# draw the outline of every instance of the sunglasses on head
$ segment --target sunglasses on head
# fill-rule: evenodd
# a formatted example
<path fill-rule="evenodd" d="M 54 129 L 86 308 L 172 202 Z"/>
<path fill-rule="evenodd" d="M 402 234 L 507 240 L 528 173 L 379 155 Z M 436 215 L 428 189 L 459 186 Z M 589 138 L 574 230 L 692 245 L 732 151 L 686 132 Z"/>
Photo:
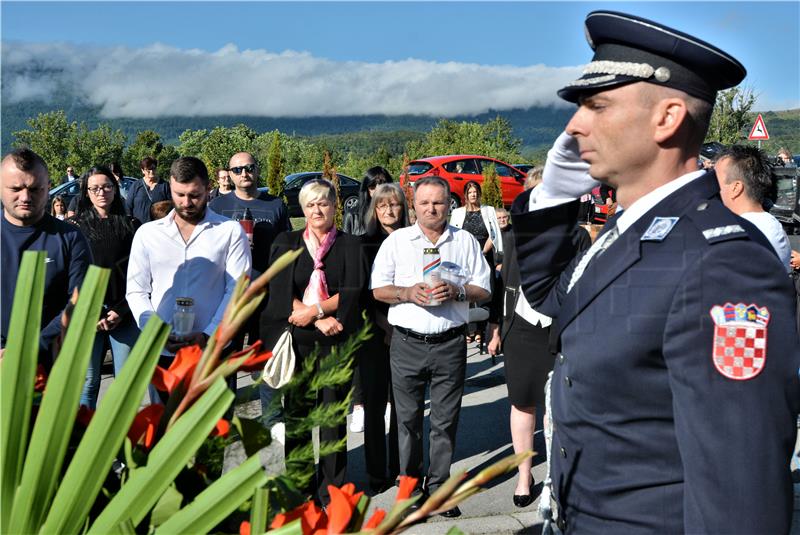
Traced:
<path fill-rule="evenodd" d="M 228 170 L 236 175 L 239 175 L 246 171 L 251 174 L 254 173 L 256 166 L 254 163 L 241 166 L 232 167 Z"/>

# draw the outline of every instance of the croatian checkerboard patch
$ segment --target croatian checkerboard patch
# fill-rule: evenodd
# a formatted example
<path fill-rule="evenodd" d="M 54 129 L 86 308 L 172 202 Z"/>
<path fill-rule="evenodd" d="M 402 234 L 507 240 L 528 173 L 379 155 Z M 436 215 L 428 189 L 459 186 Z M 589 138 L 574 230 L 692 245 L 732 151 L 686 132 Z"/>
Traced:
<path fill-rule="evenodd" d="M 754 378 L 764 369 L 767 353 L 767 326 L 770 316 L 767 308 L 751 304 L 737 303 L 739 304 L 726 303 L 722 305 L 715 305 L 709 312 L 715 324 L 712 356 L 715 367 L 725 377 L 736 380 L 745 380 Z"/>

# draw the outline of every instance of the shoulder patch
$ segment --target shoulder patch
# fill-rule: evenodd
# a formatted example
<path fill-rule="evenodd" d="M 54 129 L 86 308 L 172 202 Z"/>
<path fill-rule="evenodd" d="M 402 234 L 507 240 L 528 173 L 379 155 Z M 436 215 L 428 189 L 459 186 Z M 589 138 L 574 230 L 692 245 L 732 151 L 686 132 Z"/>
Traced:
<path fill-rule="evenodd" d="M 749 380 L 760 374 L 764 367 L 767 356 L 767 325 L 771 316 L 767 308 L 752 304 L 727 302 L 723 305 L 714 305 L 709 312 L 715 324 L 713 339 L 712 360 L 717 371 L 727 378 L 735 380 Z"/>

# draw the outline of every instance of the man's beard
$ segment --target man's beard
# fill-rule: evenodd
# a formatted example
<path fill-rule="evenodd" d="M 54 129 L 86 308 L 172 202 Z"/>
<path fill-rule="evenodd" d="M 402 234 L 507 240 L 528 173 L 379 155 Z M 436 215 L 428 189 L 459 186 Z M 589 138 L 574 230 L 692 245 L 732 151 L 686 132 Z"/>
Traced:
<path fill-rule="evenodd" d="M 176 208 L 176 212 L 180 218 L 188 223 L 195 224 L 202 220 L 204 218 L 206 210 L 206 205 L 201 206 L 203 207 L 196 211 L 188 212 L 183 209 Z"/>

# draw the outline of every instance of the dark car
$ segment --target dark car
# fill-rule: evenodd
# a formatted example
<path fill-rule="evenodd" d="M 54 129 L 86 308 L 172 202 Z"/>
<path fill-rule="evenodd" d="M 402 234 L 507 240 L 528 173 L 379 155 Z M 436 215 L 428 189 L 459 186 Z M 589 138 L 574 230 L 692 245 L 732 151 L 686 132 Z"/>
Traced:
<path fill-rule="evenodd" d="M 770 213 L 781 222 L 786 232 L 790 235 L 800 233 L 800 170 L 796 167 L 774 167 L 773 170 L 777 184 L 777 199 L 770 209 Z"/>
<path fill-rule="evenodd" d="M 284 193 L 288 202 L 288 209 L 290 217 L 303 217 L 303 213 L 298 200 L 299 191 L 305 183 L 312 179 L 317 179 L 322 178 L 323 172 L 302 172 L 288 175 L 284 178 Z M 340 196 L 345 209 L 350 209 L 357 203 L 359 191 L 360 183 L 351 177 L 342 174 L 338 174 L 340 185 Z M 259 191 L 268 191 L 268 187 L 260 187 Z"/>
<path fill-rule="evenodd" d="M 65 206 L 69 206 L 71 200 L 79 194 L 79 183 L 77 179 L 73 181 L 67 182 L 50 189 L 49 194 L 49 201 L 52 203 L 53 198 L 58 195 L 62 197 L 65 203 Z M 138 179 L 132 177 L 124 176 L 120 184 L 121 196 L 125 199 L 130 188 Z"/>
<path fill-rule="evenodd" d="M 522 172 L 527 174 L 530 169 L 533 169 L 535 166 L 531 164 L 512 164 L 513 167 L 521 171 Z"/>

